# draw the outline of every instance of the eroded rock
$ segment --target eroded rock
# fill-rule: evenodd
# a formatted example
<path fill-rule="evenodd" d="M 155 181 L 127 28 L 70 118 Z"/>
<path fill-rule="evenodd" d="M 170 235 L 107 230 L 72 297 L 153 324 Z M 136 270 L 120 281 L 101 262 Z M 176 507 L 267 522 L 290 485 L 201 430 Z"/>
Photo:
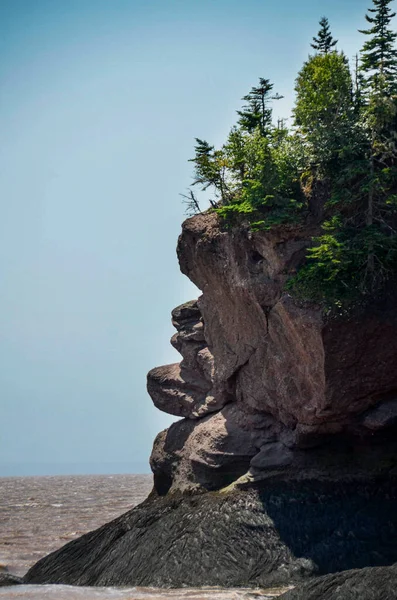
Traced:
<path fill-rule="evenodd" d="M 274 419 L 268 419 L 267 426 L 262 422 L 262 428 L 247 427 L 247 417 L 241 413 L 237 405 L 233 403 L 226 406 L 219 412 L 196 421 L 185 419 L 174 424 L 168 429 L 158 435 L 155 441 L 151 458 L 151 465 L 154 476 L 155 489 L 161 496 L 169 492 L 202 490 L 209 491 L 223 488 L 236 480 L 248 471 L 251 459 L 259 452 L 261 446 L 268 439 L 275 439 L 274 429 L 276 425 Z"/>
<path fill-rule="evenodd" d="M 201 314 L 197 301 L 191 301 L 174 309 L 172 313 L 172 322 L 178 331 L 171 339 L 172 345 L 179 351 L 183 358 L 180 364 L 168 365 L 152 369 L 147 376 L 147 389 L 156 407 L 165 412 L 177 416 L 195 419 L 200 418 L 219 410 L 230 401 L 230 396 L 224 388 L 218 389 L 214 382 L 214 360 L 205 340 L 204 333 L 204 326 Z"/>
<path fill-rule="evenodd" d="M 272 442 L 264 445 L 251 461 L 250 465 L 252 469 L 259 470 L 274 469 L 291 465 L 294 459 L 293 452 L 288 449 L 285 445 L 280 442 Z"/>
<path fill-rule="evenodd" d="M 249 430 L 254 420 L 273 418 L 273 440 L 266 439 L 267 426 L 262 430 L 267 443 L 275 444 L 271 459 L 259 446 L 252 463 L 256 476 L 261 464 L 265 471 L 289 466 L 300 471 L 310 464 L 310 473 L 329 469 L 323 452 L 310 458 L 301 451 L 316 451 L 335 436 L 366 437 L 366 444 L 371 444 L 371 432 L 384 430 L 397 422 L 397 411 L 394 400 L 397 388 L 397 305 L 392 300 L 369 307 L 358 315 L 326 318 L 318 306 L 299 305 L 284 291 L 286 279 L 299 265 L 313 231 L 309 228 L 286 227 L 267 232 L 253 233 L 243 227 L 223 231 L 214 213 L 189 218 L 185 223 L 177 246 L 181 269 L 203 292 L 199 299 L 177 307 L 173 312 L 172 319 L 177 331 L 171 342 L 184 358 L 180 364 L 153 370 L 149 375 L 148 388 L 156 407 L 175 415 L 198 419 L 220 410 L 231 403 L 239 405 L 240 424 Z M 201 423 L 200 428 L 212 428 L 215 418 Z M 178 464 L 189 464 L 190 449 L 182 462 L 179 450 Z M 190 485 L 192 469 L 187 469 Z M 246 455 L 252 454 L 248 444 Z M 178 476 L 179 486 L 183 478 Z"/>
<path fill-rule="evenodd" d="M 170 493 L 160 498 L 153 496 L 142 504 L 108 524 L 71 542 L 37 563 L 24 578 L 27 583 L 59 583 L 75 585 L 122 586 L 181 586 L 266 587 L 295 583 L 316 575 L 361 567 L 371 563 L 375 565 L 393 564 L 397 559 L 397 547 L 393 540 L 397 529 L 396 484 L 379 479 L 372 482 L 349 481 L 331 482 L 307 481 L 299 483 L 276 481 L 270 486 L 267 482 L 243 492 L 184 495 Z M 298 595 L 303 600 L 322 598 L 330 600 L 332 596 Z M 336 580 L 342 581 L 341 574 L 335 574 Z"/>
<path fill-rule="evenodd" d="M 212 386 L 203 378 L 193 370 L 182 369 L 181 365 L 177 363 L 175 364 L 156 368 L 149 372 L 147 380 L 147 389 L 156 407 L 165 412 L 176 416 L 185 417 L 196 418 L 219 409 L 220 407 L 212 396 L 208 394 Z"/>
<path fill-rule="evenodd" d="M 299 424 L 322 428 L 324 423 L 337 422 L 347 425 L 353 423 L 356 417 L 397 389 L 397 306 L 394 300 L 369 307 L 359 315 L 329 320 L 325 319 L 319 307 L 299 306 L 283 291 L 286 279 L 301 261 L 311 233 L 310 228 L 284 228 L 269 232 L 252 233 L 241 227 L 231 231 L 222 231 L 215 215 L 203 215 L 185 221 L 179 241 L 178 252 L 181 269 L 203 292 L 199 305 L 205 326 L 206 341 L 214 359 L 214 379 L 219 389 L 235 384 L 235 399 L 260 411 L 269 412 L 290 428 Z"/>
<path fill-rule="evenodd" d="M 262 586 L 290 584 L 310 576 L 369 566 L 391 565 L 397 561 L 397 484 L 397 304 L 393 294 L 356 314 L 325 317 L 319 307 L 299 304 L 285 292 L 285 282 L 303 260 L 308 242 L 317 230 L 309 226 L 276 228 L 270 232 L 253 233 L 243 226 L 223 231 L 214 213 L 195 216 L 184 223 L 178 246 L 181 270 L 203 291 L 199 299 L 177 307 L 171 317 L 177 332 L 171 341 L 182 357 L 182 363 L 155 368 L 148 374 L 148 391 L 158 409 L 183 418 L 156 437 L 151 458 L 155 489 L 147 501 L 120 518 L 73 542 L 36 564 L 25 579 L 33 583 L 68 583 L 76 585 L 221 586 Z M 339 573 L 292 592 L 289 598 L 351 600 L 357 575 Z M 370 600 L 372 590 L 381 589 L 388 595 L 391 585 L 377 588 L 380 576 L 374 569 L 360 598 Z M 391 566 L 385 576 L 395 580 Z"/>

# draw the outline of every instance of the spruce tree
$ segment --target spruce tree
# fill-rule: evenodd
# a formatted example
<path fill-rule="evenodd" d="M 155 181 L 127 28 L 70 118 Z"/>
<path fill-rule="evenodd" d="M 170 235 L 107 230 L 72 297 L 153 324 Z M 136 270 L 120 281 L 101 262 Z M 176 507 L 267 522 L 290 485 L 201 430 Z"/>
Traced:
<path fill-rule="evenodd" d="M 330 31 L 329 23 L 328 18 L 324 17 L 319 22 L 321 28 L 318 33 L 318 37 L 313 38 L 314 43 L 310 45 L 321 54 L 327 54 L 331 52 L 337 44 L 337 40 L 334 40 Z"/>
<path fill-rule="evenodd" d="M 272 124 L 272 110 L 269 106 L 270 100 L 281 98 L 278 96 L 270 96 L 273 86 L 268 79 L 259 78 L 259 86 L 252 88 L 248 95 L 244 96 L 243 99 L 247 103 L 242 110 L 237 112 L 240 118 L 239 123 L 245 130 L 252 133 L 258 125 L 263 136 L 268 135 Z"/>
<path fill-rule="evenodd" d="M 394 208 L 389 202 L 396 184 L 396 128 L 397 52 L 395 45 L 397 34 L 390 27 L 391 19 L 397 15 L 390 8 L 391 0 L 373 0 L 374 7 L 369 9 L 366 19 L 372 26 L 369 30 L 359 30 L 365 35 L 370 36 L 361 49 L 361 71 L 364 77 L 365 91 L 365 102 L 362 112 L 363 123 L 368 133 L 368 174 L 364 184 L 366 192 L 366 201 L 365 220 L 367 240 L 367 273 L 372 284 L 377 278 L 377 253 L 374 240 L 380 238 L 383 247 L 389 246 L 396 248 L 396 232 L 394 222 Z"/>
<path fill-rule="evenodd" d="M 354 107 L 356 115 L 359 116 L 362 110 L 364 103 L 364 96 L 365 80 L 360 64 L 360 58 L 357 52 L 354 58 L 354 86 L 353 91 Z"/>
<path fill-rule="evenodd" d="M 332 38 L 327 17 L 320 20 L 321 29 L 311 45 L 317 51 L 303 65 L 296 82 L 295 128 L 290 132 L 280 120 L 276 128 L 272 123 L 273 84 L 263 77 L 244 98 L 244 106 L 238 113 L 238 124 L 233 127 L 225 144 L 216 149 L 205 141 L 197 138 L 194 158 L 195 178 L 193 183 L 205 190 L 211 189 L 215 195 L 212 207 L 226 224 L 248 222 L 252 230 L 265 230 L 285 224 L 305 222 L 308 210 L 317 209 L 312 215 L 323 230 L 308 251 L 307 261 L 290 281 L 290 289 L 305 299 L 312 299 L 337 308 L 353 306 L 383 291 L 387 281 L 397 279 L 397 51 L 394 46 L 397 35 L 390 26 L 394 15 L 390 7 L 392 0 L 374 0 L 366 18 L 371 27 L 363 32 L 367 39 L 357 60 L 353 79 L 346 56 L 335 49 L 337 41 Z M 201 209 L 193 191 L 183 197 L 191 213 Z"/>
<path fill-rule="evenodd" d="M 195 177 L 192 185 L 200 185 L 203 192 L 209 188 L 214 188 L 216 196 L 220 197 L 221 201 L 227 203 L 228 189 L 225 177 L 225 158 L 223 150 L 217 150 L 206 141 L 196 138 L 195 157 L 189 161 L 195 163 Z"/>
<path fill-rule="evenodd" d="M 374 8 L 370 8 L 369 12 L 375 16 L 367 15 L 364 17 L 373 26 L 367 30 L 360 30 L 360 32 L 371 37 L 364 44 L 361 53 L 361 70 L 365 75 L 368 86 L 373 88 L 374 91 L 379 91 L 385 94 L 390 95 L 396 91 L 397 67 L 397 51 L 395 47 L 395 42 L 397 38 L 397 33 L 390 28 L 391 19 L 397 14 L 391 11 L 390 5 L 393 0 L 373 0 Z"/>

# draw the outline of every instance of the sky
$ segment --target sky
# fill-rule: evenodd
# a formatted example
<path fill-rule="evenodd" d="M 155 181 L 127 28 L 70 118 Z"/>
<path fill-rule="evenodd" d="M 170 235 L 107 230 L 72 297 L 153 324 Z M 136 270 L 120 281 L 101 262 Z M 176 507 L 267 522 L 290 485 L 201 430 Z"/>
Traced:
<path fill-rule="evenodd" d="M 180 360 L 168 342 L 173 333 L 169 314 L 174 307 L 198 296 L 199 292 L 179 271 L 175 250 L 185 210 L 180 196 L 191 183 L 194 137 L 219 145 L 224 140 L 245 95 L 261 76 L 270 79 L 284 99 L 277 102 L 276 116 L 289 117 L 293 102 L 294 78 L 309 54 L 311 38 L 318 33 L 318 20 L 327 15 L 335 38 L 350 59 L 361 46 L 363 36 L 358 33 L 371 0 L 175 0 L 0 0 L 0 476 L 149 472 L 148 459 L 155 435 L 176 419 L 155 410 L 146 391 L 146 373 L 150 368 Z"/>

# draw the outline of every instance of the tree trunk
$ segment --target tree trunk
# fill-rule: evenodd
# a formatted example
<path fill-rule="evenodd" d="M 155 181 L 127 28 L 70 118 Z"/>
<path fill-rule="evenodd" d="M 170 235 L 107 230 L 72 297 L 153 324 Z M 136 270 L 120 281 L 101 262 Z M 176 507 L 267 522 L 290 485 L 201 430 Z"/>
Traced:
<path fill-rule="evenodd" d="M 366 219 L 366 223 L 367 227 L 372 226 L 374 221 L 374 176 L 375 172 L 374 163 L 374 145 L 372 142 L 371 146 L 370 167 L 370 183 L 368 195 L 368 201 Z M 367 269 L 370 279 L 370 285 L 373 286 L 374 273 L 375 269 L 374 254 L 374 248 L 372 240 L 368 246 Z M 373 138 L 374 141 L 374 135 Z"/>

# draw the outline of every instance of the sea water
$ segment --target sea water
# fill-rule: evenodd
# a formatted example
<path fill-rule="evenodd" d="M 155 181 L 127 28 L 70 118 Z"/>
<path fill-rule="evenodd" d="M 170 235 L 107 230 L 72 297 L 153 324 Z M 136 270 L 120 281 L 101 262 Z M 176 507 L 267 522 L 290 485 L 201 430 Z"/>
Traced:
<path fill-rule="evenodd" d="M 83 534 L 98 527 L 122 514 L 145 499 L 152 488 L 152 478 L 148 475 L 93 475 L 85 476 L 29 477 L 0 478 L 0 568 L 21 577 L 37 560 Z M 0 599 L 51 600 L 196 600 L 240 600 L 273 598 L 279 595 L 283 590 L 235 590 L 215 588 L 169 590 L 148 588 L 88 588 L 58 585 L 25 585 L 0 588 Z"/>

